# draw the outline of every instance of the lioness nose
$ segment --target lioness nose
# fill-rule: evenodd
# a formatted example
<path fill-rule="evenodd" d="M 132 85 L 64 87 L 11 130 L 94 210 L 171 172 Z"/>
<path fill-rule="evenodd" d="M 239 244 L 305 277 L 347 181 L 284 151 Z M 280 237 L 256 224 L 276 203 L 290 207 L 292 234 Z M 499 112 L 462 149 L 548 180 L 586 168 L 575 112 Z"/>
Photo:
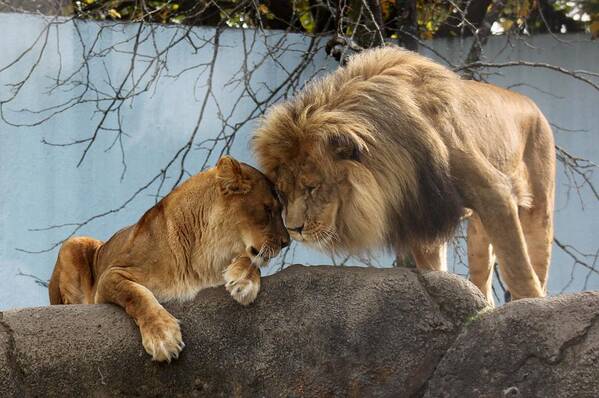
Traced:
<path fill-rule="evenodd" d="M 286 228 L 290 231 L 296 232 L 301 234 L 301 233 L 303 229 L 304 225 L 302 224 L 301 226 L 297 227 L 288 227 Z"/>

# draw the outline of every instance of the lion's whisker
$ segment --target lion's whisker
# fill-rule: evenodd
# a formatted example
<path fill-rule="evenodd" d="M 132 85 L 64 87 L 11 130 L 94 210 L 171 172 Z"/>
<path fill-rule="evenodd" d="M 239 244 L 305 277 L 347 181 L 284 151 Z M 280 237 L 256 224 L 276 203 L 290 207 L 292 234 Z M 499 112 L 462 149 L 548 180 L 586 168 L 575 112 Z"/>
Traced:
<path fill-rule="evenodd" d="M 334 241 L 339 241 L 339 238 L 337 233 L 330 227 L 329 227 L 327 228 L 326 228 L 321 231 L 323 235 L 326 239 L 327 244 L 329 244 L 333 242 Z"/>

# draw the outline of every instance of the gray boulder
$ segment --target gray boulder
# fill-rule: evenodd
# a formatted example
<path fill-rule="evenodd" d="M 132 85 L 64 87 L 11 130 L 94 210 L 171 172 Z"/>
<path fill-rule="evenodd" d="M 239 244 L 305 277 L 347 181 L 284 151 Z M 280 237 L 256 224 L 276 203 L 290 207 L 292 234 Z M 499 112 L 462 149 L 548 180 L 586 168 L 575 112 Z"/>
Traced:
<path fill-rule="evenodd" d="M 599 398 L 599 292 L 586 292 L 545 299 L 529 299 L 513 302 L 493 311 L 486 313 L 467 325 L 464 332 L 442 360 L 430 381 L 425 397 L 558 397 Z"/>
<path fill-rule="evenodd" d="M 221 287 L 203 290 L 192 303 L 166 305 L 181 322 L 186 347 L 179 359 L 170 364 L 155 364 L 143 350 L 136 325 L 120 308 L 109 305 L 79 305 L 24 309 L 4 312 L 0 321 L 0 396 L 83 396 L 98 397 L 121 396 L 180 396 L 295 397 L 304 396 L 407 397 L 422 393 L 436 366 L 458 335 L 463 325 L 485 306 L 484 299 L 474 286 L 454 275 L 434 272 L 423 274 L 407 269 L 388 269 L 293 266 L 264 280 L 257 302 L 248 307 L 239 306 Z"/>

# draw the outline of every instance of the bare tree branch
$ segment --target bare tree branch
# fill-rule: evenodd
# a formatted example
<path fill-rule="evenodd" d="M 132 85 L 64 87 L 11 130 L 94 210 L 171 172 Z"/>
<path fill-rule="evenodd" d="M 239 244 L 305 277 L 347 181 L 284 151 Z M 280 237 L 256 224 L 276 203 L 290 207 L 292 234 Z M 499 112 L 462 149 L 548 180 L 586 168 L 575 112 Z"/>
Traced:
<path fill-rule="evenodd" d="M 524 61 L 513 61 L 500 63 L 496 63 L 477 61 L 478 62 L 469 63 L 461 66 L 454 69 L 455 72 L 475 68 L 497 68 L 516 67 L 521 66 L 537 68 L 543 68 L 555 71 L 581 81 L 599 91 L 599 84 L 588 78 L 585 76 L 599 77 L 599 73 L 582 70 L 576 70 L 572 71 L 560 66 L 545 63 Z"/>
<path fill-rule="evenodd" d="M 423 48 L 432 52 L 455 71 L 484 80 L 496 69 L 515 67 L 546 69 L 577 80 L 599 91 L 599 72 L 568 69 L 559 65 L 527 61 L 491 62 L 482 58 L 493 26 L 506 12 L 507 0 L 453 0 L 435 5 L 449 12 L 434 35 L 474 36 L 464 61 L 437 52 L 422 32 L 425 9 L 416 0 L 382 3 L 375 0 L 309 0 L 298 2 L 241 0 L 229 1 L 210 0 L 199 2 L 187 0 L 180 2 L 181 9 L 170 17 L 182 17 L 179 23 L 212 26 L 211 30 L 184 25 L 154 25 L 168 9 L 163 5 L 156 7 L 147 2 L 134 2 L 134 23 L 125 24 L 105 16 L 106 21 L 96 22 L 72 18 L 49 18 L 30 44 L 15 57 L 0 64 L 0 74 L 19 76 L 0 97 L 0 119 L 9 126 L 26 128 L 40 126 L 54 118 L 92 108 L 93 114 L 87 129 L 60 139 L 42 135 L 41 143 L 57 149 L 70 147 L 81 148 L 78 167 L 95 151 L 118 151 L 121 167 L 120 180 L 124 179 L 128 171 L 127 141 L 135 137 L 135 133 L 127 130 L 126 118 L 133 112 L 136 100 L 160 95 L 160 82 L 184 79 L 195 85 L 194 97 L 198 104 L 193 125 L 162 163 L 154 166 L 144 182 L 134 187 L 122 201 L 81 219 L 30 230 L 40 232 L 56 230 L 65 233 L 61 239 L 37 250 L 17 249 L 32 253 L 47 252 L 104 217 L 121 212 L 145 194 L 157 201 L 194 171 L 189 168 L 195 153 L 199 153 L 201 170 L 208 167 L 222 154 L 229 153 L 241 135 L 273 104 L 291 96 L 324 70 L 314 63 L 315 57 L 325 49 L 343 64 L 350 54 L 396 41 L 411 49 Z M 214 84 L 215 69 L 227 46 L 222 44 L 221 35 L 226 27 L 242 28 L 239 50 L 240 66 L 223 85 L 235 93 L 225 101 L 218 96 Z M 593 180 L 596 164 L 557 146 L 557 157 L 570 184 L 583 205 L 581 190 L 588 189 L 596 201 L 599 196 Z M 46 57 L 55 56 L 59 61 L 56 69 L 44 71 L 50 84 L 39 94 L 51 102 L 37 107 L 23 106 L 20 101 Z M 588 271 L 587 277 L 598 274 L 595 268 L 597 254 L 589 254 L 556 240 L 556 246 L 573 259 L 573 267 L 582 267 Z M 81 9 L 77 17 L 93 19 L 119 2 L 99 1 Z M 78 63 L 69 69 L 64 63 L 65 50 L 63 29 L 72 28 L 74 41 L 68 51 L 78 55 Z M 380 266 L 373 257 L 356 258 L 332 255 L 333 263 L 344 265 L 357 262 L 372 266 Z M 548 15 L 547 2 L 542 0 L 540 16 L 548 31 L 560 42 L 552 15 Z M 179 69 L 170 59 L 179 51 L 199 58 Z M 266 67 L 274 68 L 284 77 L 275 81 L 261 81 L 258 77 Z M 465 264 L 463 233 L 458 238 L 454 256 L 458 264 Z M 282 268 L 293 261 L 297 244 L 286 249 L 277 267 Z M 545 95 L 561 98 L 557 93 L 519 81 L 509 88 L 529 87 Z M 110 69 L 109 56 L 126 60 L 127 67 L 117 71 Z M 513 47 L 516 39 L 525 44 L 517 29 L 513 29 L 503 50 Z M 208 109 L 217 109 L 210 119 L 217 122 L 217 130 L 207 133 Z M 290 32 L 306 32 L 306 44 L 299 47 Z M 574 133 L 583 130 L 551 123 L 556 130 Z M 394 9 L 384 13 L 390 3 Z M 502 292 L 494 292 L 498 299 Z"/>

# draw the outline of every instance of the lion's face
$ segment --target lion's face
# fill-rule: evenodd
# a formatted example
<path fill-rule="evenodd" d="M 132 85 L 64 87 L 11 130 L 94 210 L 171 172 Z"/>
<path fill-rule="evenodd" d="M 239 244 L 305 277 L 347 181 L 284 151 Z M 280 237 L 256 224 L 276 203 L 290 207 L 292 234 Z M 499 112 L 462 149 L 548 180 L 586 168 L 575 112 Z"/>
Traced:
<path fill-rule="evenodd" d="M 223 213 L 224 223 L 228 224 L 228 230 L 236 231 L 245 248 L 245 253 L 256 265 L 263 265 L 271 258 L 277 255 L 281 249 L 289 244 L 289 236 L 282 220 L 282 207 L 278 199 L 273 185 L 262 173 L 248 165 L 240 163 L 230 157 L 222 157 L 217 166 L 217 176 L 222 194 L 224 214 Z"/>
<path fill-rule="evenodd" d="M 284 221 L 291 237 L 315 248 L 329 252 L 338 251 L 358 253 L 381 245 L 386 229 L 384 228 L 385 216 L 380 188 L 369 169 L 362 164 L 353 146 L 333 141 L 320 142 L 320 145 L 300 145 L 301 150 L 290 156 L 282 156 L 276 144 L 267 147 L 256 146 L 258 157 L 266 173 L 274 183 L 284 206 Z"/>
<path fill-rule="evenodd" d="M 254 136 L 252 143 L 255 154 L 263 172 L 273 181 L 284 205 L 284 218 L 290 235 L 297 240 L 327 252 L 361 254 L 373 249 L 385 247 L 387 242 L 389 213 L 387 204 L 391 198 L 384 193 L 390 191 L 379 184 L 369 160 L 368 143 L 358 135 L 358 122 L 351 120 L 353 114 L 340 116 L 333 112 L 315 115 L 311 106 L 303 106 L 301 96 L 298 103 L 284 103 L 273 107 Z"/>
<path fill-rule="evenodd" d="M 285 206 L 284 213 L 286 226 L 293 239 L 323 248 L 327 248 L 338 239 L 337 217 L 340 206 L 340 199 L 347 190 L 341 178 L 333 173 L 328 173 L 323 169 L 318 167 L 315 161 L 308 160 L 294 165 L 282 165 L 278 171 L 275 182 L 282 201 Z"/>

